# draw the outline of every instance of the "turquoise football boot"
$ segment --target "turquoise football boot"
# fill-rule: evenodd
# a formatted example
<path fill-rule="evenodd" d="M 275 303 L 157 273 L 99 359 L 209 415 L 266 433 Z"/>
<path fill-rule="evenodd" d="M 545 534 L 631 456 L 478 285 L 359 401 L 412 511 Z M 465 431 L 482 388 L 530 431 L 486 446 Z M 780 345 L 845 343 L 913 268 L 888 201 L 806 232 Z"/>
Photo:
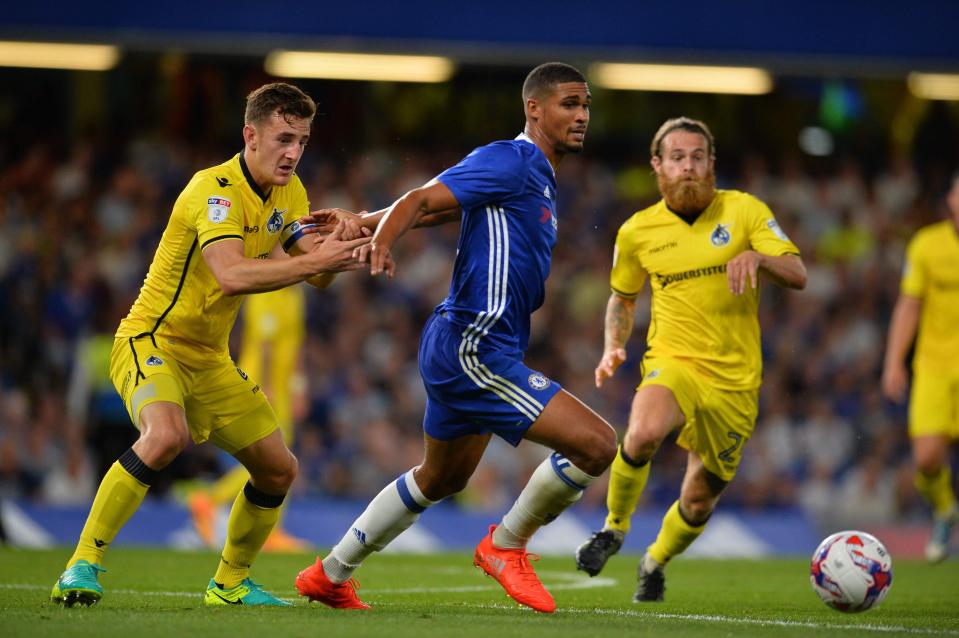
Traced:
<path fill-rule="evenodd" d="M 222 589 L 211 579 L 204 597 L 204 605 L 247 605 L 270 606 L 293 606 L 288 602 L 284 601 L 263 590 L 261 586 L 247 577 L 238 585 L 229 589 Z"/>
<path fill-rule="evenodd" d="M 79 560 L 63 572 L 54 585 L 50 597 L 53 602 L 71 607 L 77 604 L 88 606 L 95 604 L 100 600 L 103 594 L 103 588 L 98 582 L 98 573 L 107 571 L 96 564 L 92 564 L 85 560 Z"/>

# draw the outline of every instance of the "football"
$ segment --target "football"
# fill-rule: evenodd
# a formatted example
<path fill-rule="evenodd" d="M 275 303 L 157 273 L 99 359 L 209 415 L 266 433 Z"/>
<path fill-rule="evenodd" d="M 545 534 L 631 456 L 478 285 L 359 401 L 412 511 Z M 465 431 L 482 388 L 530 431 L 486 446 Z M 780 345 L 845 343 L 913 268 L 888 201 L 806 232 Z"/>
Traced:
<path fill-rule="evenodd" d="M 823 540 L 813 555 L 810 566 L 810 580 L 813 589 L 826 605 L 840 611 L 852 613 L 865 611 L 878 605 L 887 594 L 891 586 L 893 577 L 891 556 L 881 542 L 870 534 L 859 531 L 843 531 L 831 535 Z"/>

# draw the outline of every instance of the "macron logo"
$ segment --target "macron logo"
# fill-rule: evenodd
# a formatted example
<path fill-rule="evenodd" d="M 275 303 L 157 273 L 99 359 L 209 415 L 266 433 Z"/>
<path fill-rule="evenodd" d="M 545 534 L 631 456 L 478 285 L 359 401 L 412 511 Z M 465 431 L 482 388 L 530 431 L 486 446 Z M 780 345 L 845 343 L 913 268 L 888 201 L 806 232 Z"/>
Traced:
<path fill-rule="evenodd" d="M 365 546 L 366 544 L 366 534 L 353 526 L 352 531 L 360 543 Z"/>

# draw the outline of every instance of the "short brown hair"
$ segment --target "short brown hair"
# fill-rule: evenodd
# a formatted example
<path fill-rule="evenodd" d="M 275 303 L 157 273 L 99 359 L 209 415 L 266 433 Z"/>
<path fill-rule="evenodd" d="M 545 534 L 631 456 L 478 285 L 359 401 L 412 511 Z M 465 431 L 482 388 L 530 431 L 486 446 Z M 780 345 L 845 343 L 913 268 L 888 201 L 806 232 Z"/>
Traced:
<path fill-rule="evenodd" d="M 538 66 L 529 73 L 523 84 L 522 95 L 524 102 L 534 96 L 541 96 L 545 90 L 551 91 L 557 84 L 572 82 L 579 82 L 586 83 L 586 78 L 579 70 L 567 64 L 559 62 L 548 62 Z"/>
<path fill-rule="evenodd" d="M 316 105 L 312 98 L 297 87 L 286 83 L 278 82 L 264 85 L 251 92 L 246 99 L 245 124 L 258 124 L 263 122 L 269 117 L 276 113 L 287 118 L 294 117 L 312 120 L 316 112 Z"/>
<path fill-rule="evenodd" d="M 650 150 L 652 157 L 661 157 L 661 148 L 662 142 L 666 135 L 676 130 L 681 130 L 702 135 L 706 141 L 710 157 L 715 158 L 715 144 L 713 136 L 707 125 L 701 121 L 692 119 L 684 116 L 674 118 L 670 119 L 663 123 L 656 133 L 651 143 Z"/>

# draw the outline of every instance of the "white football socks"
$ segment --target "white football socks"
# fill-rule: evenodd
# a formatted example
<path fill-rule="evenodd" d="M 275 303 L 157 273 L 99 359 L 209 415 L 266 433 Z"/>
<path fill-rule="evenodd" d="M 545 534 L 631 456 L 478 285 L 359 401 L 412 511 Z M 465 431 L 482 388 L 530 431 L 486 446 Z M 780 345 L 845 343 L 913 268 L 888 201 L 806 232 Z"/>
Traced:
<path fill-rule="evenodd" d="M 526 486 L 514 504 L 494 531 L 492 539 L 495 546 L 502 548 L 520 548 L 525 547 L 529 539 L 541 526 L 546 525 L 582 496 L 583 490 L 596 479 L 576 467 L 568 459 L 555 452 L 537 467 Z"/>
<path fill-rule="evenodd" d="M 413 476 L 414 468 L 386 487 L 375 497 L 342 538 L 323 561 L 324 572 L 332 582 L 341 583 L 349 580 L 356 568 L 371 554 L 384 548 L 401 533 L 410 527 L 424 510 L 437 502 L 424 497 Z"/>

